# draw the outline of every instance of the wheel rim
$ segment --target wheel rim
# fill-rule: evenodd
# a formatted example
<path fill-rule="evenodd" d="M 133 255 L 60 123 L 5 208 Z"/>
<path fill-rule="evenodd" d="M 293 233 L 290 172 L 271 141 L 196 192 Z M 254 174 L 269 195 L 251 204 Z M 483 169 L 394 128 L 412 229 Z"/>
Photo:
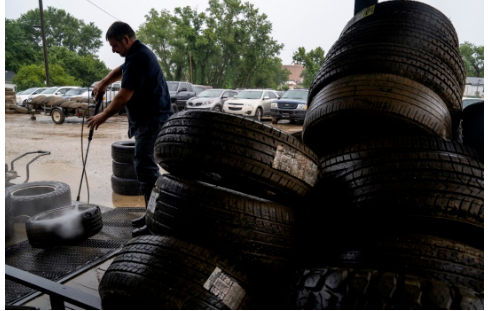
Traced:
<path fill-rule="evenodd" d="M 213 110 L 217 112 L 223 111 L 222 110 L 220 106 L 216 106 L 216 108 L 215 106 Z"/>
<path fill-rule="evenodd" d="M 54 111 L 53 114 L 53 119 L 57 122 L 59 122 L 61 118 L 61 116 L 59 112 L 60 111 Z"/>
<path fill-rule="evenodd" d="M 257 112 L 257 120 L 260 121 L 262 116 L 262 113 L 260 109 L 258 109 Z"/>

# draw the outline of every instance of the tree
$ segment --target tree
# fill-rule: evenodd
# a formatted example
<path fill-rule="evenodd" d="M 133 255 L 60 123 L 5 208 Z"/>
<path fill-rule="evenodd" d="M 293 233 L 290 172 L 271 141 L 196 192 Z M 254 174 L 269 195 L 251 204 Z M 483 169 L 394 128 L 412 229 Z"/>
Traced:
<path fill-rule="evenodd" d="M 293 52 L 293 61 L 301 64 L 305 68 L 302 72 L 300 76 L 304 78 L 302 85 L 307 88 L 311 85 L 316 74 L 320 69 L 325 58 L 324 54 L 325 54 L 324 50 L 320 46 L 313 50 L 307 53 L 304 47 L 299 47 L 297 52 Z"/>
<path fill-rule="evenodd" d="M 48 7 L 44 12 L 45 27 L 46 43 L 47 47 L 58 46 L 65 46 L 68 50 L 76 52 L 81 55 L 92 54 L 96 54 L 102 45 L 101 37 L 102 31 L 92 23 L 86 25 L 83 20 L 77 19 L 70 14 L 63 10 L 52 7 Z M 37 8 L 24 14 L 17 20 L 21 25 L 30 43 L 42 47 L 41 30 L 32 28 L 33 25 L 40 25 L 40 10 Z"/>
<path fill-rule="evenodd" d="M 32 64 L 32 65 L 21 66 L 18 72 L 14 79 L 13 83 L 15 83 L 19 89 L 23 90 L 28 88 L 35 87 L 45 86 L 45 70 L 43 65 Z M 71 76 L 64 72 L 63 68 L 58 65 L 51 65 L 50 68 L 50 74 L 51 80 L 53 85 L 68 85 L 77 86 L 82 84 Z"/>
<path fill-rule="evenodd" d="M 476 46 L 469 42 L 465 42 L 460 45 L 460 52 L 462 56 L 464 63 L 467 77 L 484 77 L 484 46 Z"/>
<path fill-rule="evenodd" d="M 37 46 L 30 44 L 26 35 L 22 28 L 21 24 L 15 20 L 5 19 L 5 69 L 10 71 L 17 72 L 22 65 L 37 63 L 42 61 L 42 51 Z"/>

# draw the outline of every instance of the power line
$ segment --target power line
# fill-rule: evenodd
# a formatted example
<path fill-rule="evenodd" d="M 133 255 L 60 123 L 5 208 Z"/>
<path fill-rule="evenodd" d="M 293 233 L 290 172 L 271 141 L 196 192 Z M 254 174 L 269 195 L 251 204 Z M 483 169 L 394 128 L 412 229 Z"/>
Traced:
<path fill-rule="evenodd" d="M 101 8 L 99 7 L 95 4 L 89 0 L 87 0 L 87 1 L 99 9 L 115 19 L 115 20 L 119 21 L 121 20 L 117 18 L 112 15 Z"/>

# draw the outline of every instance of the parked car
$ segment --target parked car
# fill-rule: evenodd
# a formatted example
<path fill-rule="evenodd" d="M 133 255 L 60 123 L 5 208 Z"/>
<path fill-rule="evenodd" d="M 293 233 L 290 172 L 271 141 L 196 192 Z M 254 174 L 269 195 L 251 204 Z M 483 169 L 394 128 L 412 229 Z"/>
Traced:
<path fill-rule="evenodd" d="M 74 88 L 70 90 L 63 96 L 62 97 L 66 99 L 70 99 L 73 97 L 77 97 L 92 98 L 92 94 L 93 88 L 89 87 L 82 87 L 84 88 L 78 87 L 80 88 Z"/>
<path fill-rule="evenodd" d="M 222 111 L 224 102 L 232 98 L 238 94 L 238 92 L 233 90 L 227 89 L 207 89 L 202 92 L 195 97 L 189 99 L 186 103 L 185 109 L 187 110 L 196 109 L 205 110 Z"/>
<path fill-rule="evenodd" d="M 270 114 L 271 103 L 279 98 L 278 94 L 273 90 L 251 89 L 241 91 L 232 99 L 225 102 L 223 108 L 224 112 L 236 114 L 251 117 L 259 121 L 261 120 L 263 116 L 266 116 Z"/>
<path fill-rule="evenodd" d="M 464 109 L 470 105 L 476 103 L 480 102 L 484 102 L 484 98 L 475 98 L 463 97 L 462 99 L 463 105 L 463 109 Z"/>
<path fill-rule="evenodd" d="M 212 89 L 213 88 L 212 86 L 198 85 L 192 84 L 192 86 L 194 90 L 196 93 L 196 95 L 198 95 L 203 91 L 208 89 Z"/>
<path fill-rule="evenodd" d="M 74 88 L 78 88 L 78 86 L 56 86 L 54 87 L 50 87 L 45 89 L 45 90 L 38 94 L 29 96 L 29 97 L 26 104 L 30 104 L 31 103 L 33 98 L 39 95 L 52 96 L 60 97 L 65 95 L 69 90 Z"/>
<path fill-rule="evenodd" d="M 184 110 L 187 100 L 191 98 L 196 96 L 196 93 L 193 88 L 191 83 L 182 81 L 167 81 L 168 88 L 170 95 L 173 108 L 174 112 L 181 111 L 179 110 Z"/>
<path fill-rule="evenodd" d="M 120 90 L 121 88 L 121 81 L 116 81 L 108 86 L 105 93 L 103 100 L 109 103 L 111 102 Z M 97 82 L 92 83 L 91 88 L 92 88 L 100 81 L 95 81 Z"/>
<path fill-rule="evenodd" d="M 30 96 L 34 95 L 39 94 L 47 88 L 45 87 L 33 87 L 35 88 L 30 88 L 16 94 L 16 101 L 17 105 L 24 107 L 25 107 L 26 104 L 29 97 Z"/>
<path fill-rule="evenodd" d="M 307 89 L 294 89 L 286 91 L 280 99 L 275 101 L 271 105 L 271 111 L 272 123 L 275 124 L 282 119 L 287 119 L 291 122 L 298 122 L 303 123 L 305 116 L 307 108 L 307 101 L 309 90 Z"/>

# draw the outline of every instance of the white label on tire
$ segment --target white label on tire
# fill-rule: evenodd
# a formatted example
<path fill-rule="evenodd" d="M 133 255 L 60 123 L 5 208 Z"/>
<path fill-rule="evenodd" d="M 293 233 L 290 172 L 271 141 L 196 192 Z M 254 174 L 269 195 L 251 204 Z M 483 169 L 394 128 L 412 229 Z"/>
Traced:
<path fill-rule="evenodd" d="M 155 209 L 157 200 L 159 196 L 159 192 L 158 192 L 153 189 L 153 190 L 151 193 L 151 194 L 147 207 L 148 212 L 149 212 L 152 214 L 154 214 Z"/>
<path fill-rule="evenodd" d="M 234 279 L 223 272 L 220 268 L 216 267 L 212 273 L 204 284 L 203 287 L 222 300 L 225 305 L 234 310 L 238 309 L 246 296 L 246 293 L 243 289 Z"/>
<path fill-rule="evenodd" d="M 296 177 L 302 180 L 311 186 L 315 185 L 318 179 L 319 173 L 318 167 L 313 161 L 297 151 L 285 145 L 278 145 L 272 167 L 279 170 L 283 171 Z"/>

